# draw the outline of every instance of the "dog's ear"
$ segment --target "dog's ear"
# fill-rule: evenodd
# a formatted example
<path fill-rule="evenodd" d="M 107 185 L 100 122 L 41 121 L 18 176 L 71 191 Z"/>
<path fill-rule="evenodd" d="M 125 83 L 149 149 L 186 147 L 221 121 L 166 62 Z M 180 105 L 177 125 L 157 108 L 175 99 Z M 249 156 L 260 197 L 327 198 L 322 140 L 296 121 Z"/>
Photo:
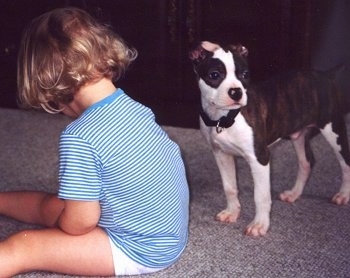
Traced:
<path fill-rule="evenodd" d="M 202 42 L 195 47 L 189 52 L 189 57 L 192 62 L 194 65 L 198 65 L 200 62 L 209 57 L 211 57 L 213 56 L 213 52 L 206 50 L 203 46 L 203 42 Z"/>
<path fill-rule="evenodd" d="M 246 58 L 248 57 L 248 53 L 249 53 L 247 48 L 244 46 L 240 44 L 236 44 L 234 45 L 229 45 L 229 47 L 228 47 L 230 51 L 243 57 Z"/>

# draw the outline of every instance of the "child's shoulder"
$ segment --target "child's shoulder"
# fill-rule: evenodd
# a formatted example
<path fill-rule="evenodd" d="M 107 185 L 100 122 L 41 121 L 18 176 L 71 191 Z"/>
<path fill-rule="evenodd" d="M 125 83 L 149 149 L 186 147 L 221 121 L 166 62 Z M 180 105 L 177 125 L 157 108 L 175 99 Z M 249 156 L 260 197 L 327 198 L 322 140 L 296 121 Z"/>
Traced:
<path fill-rule="evenodd" d="M 63 130 L 62 134 L 73 134 L 80 137 L 93 136 L 98 136 L 115 131 L 122 132 L 127 129 L 132 128 L 135 132 L 141 127 L 144 129 L 150 128 L 155 125 L 157 125 L 155 121 L 155 117 L 152 110 L 128 96 L 122 89 L 118 89 L 115 93 L 97 103 L 93 104 Z M 131 137 L 134 132 L 130 132 Z"/>

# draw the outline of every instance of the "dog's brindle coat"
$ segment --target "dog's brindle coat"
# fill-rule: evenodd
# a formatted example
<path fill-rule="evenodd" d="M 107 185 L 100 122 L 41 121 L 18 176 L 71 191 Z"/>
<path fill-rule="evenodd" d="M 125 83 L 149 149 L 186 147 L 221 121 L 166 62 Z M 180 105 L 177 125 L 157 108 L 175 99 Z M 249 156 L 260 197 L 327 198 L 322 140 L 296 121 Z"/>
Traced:
<path fill-rule="evenodd" d="M 316 130 L 321 132 L 333 148 L 340 163 L 343 178 L 340 190 L 331 200 L 338 205 L 349 203 L 350 193 L 350 155 L 345 122 L 343 116 L 340 96 L 331 78 L 332 74 L 313 71 L 300 71 L 290 72 L 257 85 L 250 85 L 249 74 L 247 59 L 248 52 L 246 48 L 240 45 L 230 46 L 225 49 L 218 45 L 210 42 L 203 42 L 189 54 L 192 61 L 201 93 L 201 102 L 202 106 L 200 126 L 202 132 L 211 146 L 220 172 L 227 201 L 227 208 L 218 214 L 216 218 L 223 222 L 236 222 L 240 212 L 234 160 L 233 155 L 242 155 L 250 165 L 254 183 L 254 197 L 256 208 L 256 214 L 254 219 L 247 227 L 246 234 L 255 236 L 264 235 L 269 228 L 271 207 L 269 153 L 268 146 L 282 138 L 288 138 L 292 140 L 298 159 L 299 167 L 296 182 L 293 188 L 280 194 L 282 201 L 293 202 L 300 196 L 310 173 L 313 158 L 308 139 L 314 135 Z"/>

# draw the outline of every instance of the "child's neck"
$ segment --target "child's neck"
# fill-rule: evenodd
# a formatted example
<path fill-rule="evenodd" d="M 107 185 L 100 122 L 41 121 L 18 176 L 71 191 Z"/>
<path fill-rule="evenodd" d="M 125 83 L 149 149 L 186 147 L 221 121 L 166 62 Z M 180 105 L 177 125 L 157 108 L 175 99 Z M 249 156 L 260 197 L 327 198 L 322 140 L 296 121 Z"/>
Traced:
<path fill-rule="evenodd" d="M 110 79 L 104 78 L 97 82 L 88 84 L 82 87 L 79 91 L 75 93 L 73 101 L 66 106 L 64 113 L 72 117 L 77 117 L 84 112 L 87 108 L 112 94 L 116 91 L 116 88 Z"/>

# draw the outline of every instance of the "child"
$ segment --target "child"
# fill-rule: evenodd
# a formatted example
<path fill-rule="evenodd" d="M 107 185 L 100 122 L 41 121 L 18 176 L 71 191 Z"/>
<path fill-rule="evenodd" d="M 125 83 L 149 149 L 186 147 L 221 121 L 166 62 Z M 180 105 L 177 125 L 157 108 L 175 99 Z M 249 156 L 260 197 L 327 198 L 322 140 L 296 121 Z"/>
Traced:
<path fill-rule="evenodd" d="M 57 196 L 41 192 L 14 192 L 0 193 L 0 213 L 24 222 L 40 224 L 47 227 L 40 230 L 26 230 L 11 236 L 0 244 L 0 274 L 5 277 L 28 271 L 41 270 L 77 275 L 126 275 L 148 273 L 164 269 L 174 263 L 185 249 L 188 233 L 188 189 L 183 162 L 178 148 L 154 121 L 154 115 L 149 109 L 129 98 L 120 88 L 116 88 L 112 81 L 118 79 L 137 55 L 136 51 L 127 47 L 109 28 L 98 23 L 85 12 L 76 8 L 62 8 L 46 13 L 33 21 L 24 34 L 18 61 L 18 86 L 20 99 L 26 106 L 41 107 L 50 113 L 61 112 L 76 119 L 61 133 L 59 149 L 59 190 Z"/>

